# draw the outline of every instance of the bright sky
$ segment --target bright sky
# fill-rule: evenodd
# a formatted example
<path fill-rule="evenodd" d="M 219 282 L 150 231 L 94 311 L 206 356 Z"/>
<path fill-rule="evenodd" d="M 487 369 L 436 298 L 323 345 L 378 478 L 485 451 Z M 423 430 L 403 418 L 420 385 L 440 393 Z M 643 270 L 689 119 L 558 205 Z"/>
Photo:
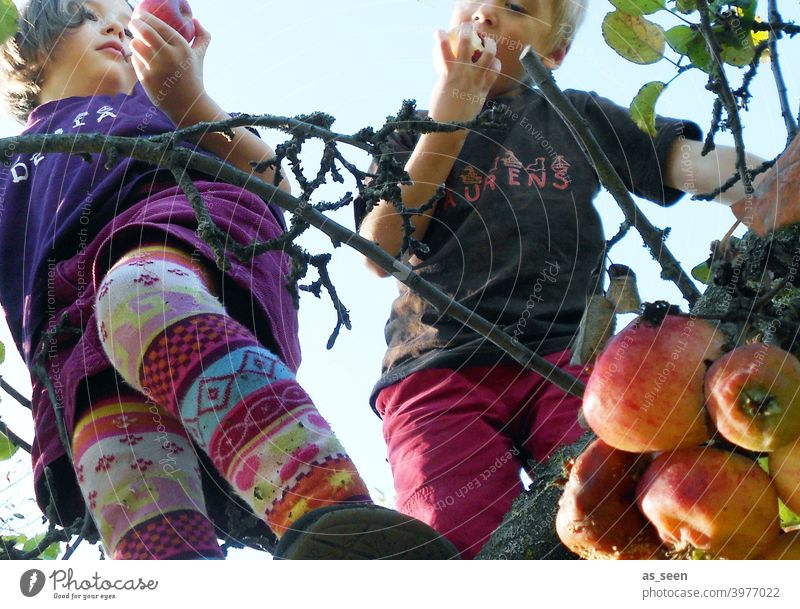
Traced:
<path fill-rule="evenodd" d="M 434 29 L 447 28 L 452 4 L 449 0 L 382 0 L 335 2 L 328 0 L 306 0 L 302 2 L 192 0 L 193 11 L 214 37 L 206 60 L 206 88 L 227 110 L 290 115 L 322 110 L 337 117 L 336 130 L 351 133 L 367 125 L 378 126 L 409 97 L 425 108 L 436 76 L 430 59 Z M 332 352 L 324 348 L 335 319 L 329 301 L 318 302 L 304 293 L 300 310 L 301 336 L 304 358 L 298 378 L 335 429 L 377 498 L 381 492 L 391 505 L 393 490 L 379 421 L 366 402 L 378 375 L 385 345 L 382 332 L 396 290 L 393 281 L 370 276 L 357 255 L 344 248 L 335 252 L 331 275 L 353 319 L 353 332 L 344 331 Z M 670 80 L 675 68 L 665 60 L 653 66 L 633 66 L 606 46 L 599 31 L 602 18 L 613 7 L 605 0 L 591 0 L 587 20 L 556 80 L 561 87 L 593 90 L 627 107 L 641 85 L 650 80 Z M 735 220 L 726 208 L 710 203 L 692 202 L 688 198 L 666 210 L 645 202 L 641 206 L 653 223 L 673 228 L 668 244 L 688 269 L 707 258 L 709 243 L 725 234 Z M 751 89 L 755 100 L 745 119 L 747 149 L 765 158 L 772 158 L 783 148 L 785 133 L 768 64 L 763 66 Z M 660 114 L 691 119 L 708 129 L 712 97 L 704 88 L 703 74 L 686 73 L 668 88 L 657 108 Z M 667 299 L 683 305 L 677 290 L 658 279 L 659 271 L 633 231 L 612 253 L 613 260 L 633 267 L 638 273 L 642 295 L 646 300 Z M 800 39 L 783 43 L 782 56 L 792 104 L 797 109 L 800 85 L 794 77 L 800 67 Z M 6 328 L 1 327 L 0 338 L 11 352 L 0 373 L 21 391 L 29 392 L 28 375 L 15 353 Z M 29 440 L 31 434 L 28 414 L 3 395 L 2 419 Z M 609 237 L 623 220 L 612 199 L 605 194 L 597 200 Z M 30 469 L 23 460 L 15 465 L 11 480 L 15 489 L 32 494 Z M 318 233 L 305 236 L 302 243 L 312 252 L 331 251 L 330 242 Z M 784 20 L 800 21 L 798 0 L 781 0 Z M 26 522 L 36 522 L 39 514 L 33 502 L 16 503 Z M 12 120 L 1 118 L 0 137 L 18 134 L 19 128 Z M 344 191 L 340 187 L 320 191 L 320 200 L 333 200 Z M 346 209 L 335 217 L 352 228 L 352 213 Z M 284 140 L 280 134 L 266 132 L 264 136 L 272 145 Z M 349 157 L 365 168 L 369 160 L 357 152 Z M 681 23 L 673 18 L 662 21 L 667 28 Z M 8 512 L 0 501 L 0 516 Z M 304 156 L 312 169 L 315 161 Z M 0 494 L 7 495 L 3 481 Z"/>

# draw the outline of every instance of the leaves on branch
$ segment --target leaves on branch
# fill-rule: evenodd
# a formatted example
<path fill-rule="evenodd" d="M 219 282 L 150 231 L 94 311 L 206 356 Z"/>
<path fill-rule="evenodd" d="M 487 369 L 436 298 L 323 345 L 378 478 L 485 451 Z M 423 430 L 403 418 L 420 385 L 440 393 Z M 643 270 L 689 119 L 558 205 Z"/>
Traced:
<path fill-rule="evenodd" d="M 626 14 L 634 16 L 640 16 L 654 13 L 665 8 L 666 4 L 665 0 L 609 0 L 617 9 Z"/>
<path fill-rule="evenodd" d="M 655 123 L 656 114 L 655 111 L 655 106 L 660 96 L 666 87 L 665 83 L 657 81 L 653 81 L 644 85 L 639 91 L 633 100 L 630 107 L 630 114 L 634 121 L 640 129 L 653 137 L 657 135 Z"/>
<path fill-rule="evenodd" d="M 14 456 L 18 449 L 16 445 L 12 443 L 6 435 L 0 432 L 0 461 L 5 461 L 9 459 Z"/>
<path fill-rule="evenodd" d="M 18 30 L 19 12 L 13 0 L 0 0 L 0 44 L 2 44 L 15 35 Z"/>
<path fill-rule="evenodd" d="M 639 64 L 651 64 L 661 60 L 665 49 L 665 33 L 663 28 L 659 25 L 649 21 L 641 16 L 631 16 L 618 10 L 607 14 L 602 25 L 603 36 L 609 46 L 615 50 L 618 54 L 632 62 Z"/>

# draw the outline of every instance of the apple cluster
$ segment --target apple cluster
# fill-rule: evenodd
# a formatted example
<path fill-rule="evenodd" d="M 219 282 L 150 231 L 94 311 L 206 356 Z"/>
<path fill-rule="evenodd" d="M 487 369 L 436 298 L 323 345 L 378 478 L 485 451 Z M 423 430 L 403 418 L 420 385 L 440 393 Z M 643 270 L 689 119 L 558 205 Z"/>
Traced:
<path fill-rule="evenodd" d="M 800 531 L 781 530 L 780 508 L 800 513 L 800 362 L 794 355 L 762 341 L 730 349 L 730 340 L 714 323 L 678 313 L 664 303 L 645 306 L 644 313 L 608 342 L 593 366 L 584 397 L 583 416 L 598 438 L 573 462 L 567 464 L 568 475 L 556 519 L 556 531 L 564 544 L 583 558 L 634 559 L 701 558 L 736 559 L 800 559 Z"/>

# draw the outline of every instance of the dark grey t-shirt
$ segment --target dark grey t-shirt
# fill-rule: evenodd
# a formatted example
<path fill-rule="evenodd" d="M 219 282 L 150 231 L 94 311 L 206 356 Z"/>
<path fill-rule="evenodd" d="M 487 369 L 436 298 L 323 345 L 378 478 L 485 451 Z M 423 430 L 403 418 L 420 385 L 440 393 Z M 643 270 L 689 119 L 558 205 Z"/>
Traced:
<path fill-rule="evenodd" d="M 439 202 L 423 241 L 430 249 L 416 270 L 423 278 L 543 356 L 567 348 L 576 333 L 588 295 L 594 292 L 606 238 L 593 199 L 600 189 L 599 180 L 564 123 L 538 90 L 528 90 L 518 95 L 490 100 L 507 122 L 507 129 L 470 133 L 446 183 L 447 196 Z M 442 315 L 400 283 L 385 330 L 388 349 L 383 361 L 382 375 L 373 392 L 372 402 L 378 391 L 421 369 L 493 364 L 507 357 L 493 344 L 456 321 Z M 592 93 L 569 91 L 565 92 L 586 121 L 632 193 L 667 206 L 684 194 L 663 185 L 662 171 L 672 145 L 677 137 L 702 138 L 698 125 L 659 117 L 655 139 L 643 132 L 631 121 L 628 110 Z M 415 147 L 417 136 L 399 130 L 391 137 L 392 148 L 404 164 Z M 364 203 L 356 201 L 356 224 L 364 215 Z"/>

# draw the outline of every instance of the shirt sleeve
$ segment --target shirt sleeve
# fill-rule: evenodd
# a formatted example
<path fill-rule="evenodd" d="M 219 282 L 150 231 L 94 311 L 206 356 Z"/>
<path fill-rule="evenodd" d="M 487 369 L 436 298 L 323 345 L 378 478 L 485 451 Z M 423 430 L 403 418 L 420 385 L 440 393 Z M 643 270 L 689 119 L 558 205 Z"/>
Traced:
<path fill-rule="evenodd" d="M 406 131 L 396 131 L 387 138 L 387 150 L 386 154 L 394 156 L 399 163 L 404 166 L 408 161 L 418 141 L 418 137 Z M 366 215 L 366 201 L 359 195 L 354 201 L 354 214 L 356 231 L 357 231 Z M 368 171 L 368 173 L 375 174 L 378 167 L 377 159 L 373 159 Z M 365 185 L 369 185 L 372 181 L 372 177 L 365 180 Z"/>
<path fill-rule="evenodd" d="M 684 192 L 665 185 L 664 180 L 667 159 L 675 142 L 680 139 L 702 140 L 702 132 L 699 126 L 692 122 L 657 116 L 655 123 L 657 132 L 655 137 L 641 130 L 630 117 L 629 110 L 591 91 L 586 98 L 584 115 L 607 156 L 630 192 L 635 195 L 665 206 L 674 204 L 683 196 Z"/>

